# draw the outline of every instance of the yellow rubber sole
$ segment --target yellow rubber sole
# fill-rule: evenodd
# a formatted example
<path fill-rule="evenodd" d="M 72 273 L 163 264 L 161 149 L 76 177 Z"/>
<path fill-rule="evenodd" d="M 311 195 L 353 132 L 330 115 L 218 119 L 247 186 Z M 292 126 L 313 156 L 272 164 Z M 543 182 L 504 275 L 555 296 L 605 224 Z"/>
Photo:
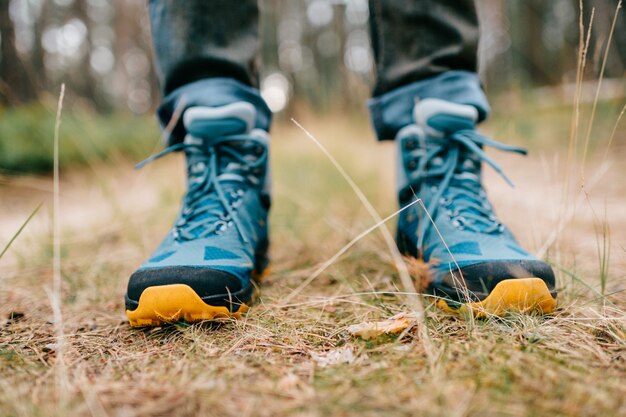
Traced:
<path fill-rule="evenodd" d="M 190 323 L 208 320 L 231 318 L 239 318 L 250 308 L 245 304 L 241 304 L 236 312 L 230 312 L 226 306 L 213 306 L 205 303 L 190 286 L 183 284 L 168 285 L 149 287 L 144 290 L 140 297 L 137 309 L 133 310 L 126 310 L 126 314 L 132 327 L 158 326 L 183 320 Z"/>
<path fill-rule="evenodd" d="M 138 327 L 159 326 L 184 321 L 191 323 L 231 318 L 240 319 L 249 309 L 249 305 L 241 304 L 236 312 L 230 312 L 228 308 L 223 306 L 213 306 L 205 303 L 192 288 L 184 284 L 172 284 L 147 288 L 141 293 L 137 309 L 133 310 L 126 310 L 126 314 L 132 327 Z M 267 266 L 262 272 L 253 271 L 252 278 L 255 282 L 260 283 L 272 272 Z"/>
<path fill-rule="evenodd" d="M 509 279 L 499 282 L 487 297 L 481 301 L 462 304 L 458 309 L 451 308 L 445 299 L 439 299 L 436 303 L 437 307 L 449 312 L 460 314 L 473 314 L 476 318 L 485 317 L 493 315 L 500 316 L 504 316 L 508 313 L 532 313 L 547 314 L 551 313 L 556 309 L 557 301 L 551 294 L 545 282 L 539 278 L 525 278 L 521 279 Z"/>

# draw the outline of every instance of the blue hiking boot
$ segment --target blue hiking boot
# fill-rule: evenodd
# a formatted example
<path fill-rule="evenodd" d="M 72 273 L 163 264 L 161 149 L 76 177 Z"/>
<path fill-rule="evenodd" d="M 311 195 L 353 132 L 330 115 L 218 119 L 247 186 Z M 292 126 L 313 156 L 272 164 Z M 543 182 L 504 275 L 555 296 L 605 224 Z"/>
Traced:
<path fill-rule="evenodd" d="M 181 320 L 193 322 L 240 315 L 246 311 L 255 289 L 252 279 L 261 275 L 267 266 L 268 231 L 267 220 L 270 201 L 268 190 L 268 133 L 254 128 L 255 107 L 245 102 L 238 102 L 221 107 L 191 107 L 184 112 L 183 121 L 187 134 L 183 143 L 172 146 L 147 160 L 143 164 L 176 150 L 184 150 L 187 161 L 188 189 L 184 197 L 181 211 L 173 227 L 151 258 L 147 261 L 130 277 L 126 297 L 126 312 L 132 326 L 156 326 Z"/>
<path fill-rule="evenodd" d="M 482 186 L 481 175 L 481 163 L 486 162 L 510 183 L 498 165 L 483 152 L 483 146 L 490 146 L 500 150 L 526 154 L 523 149 L 505 145 L 480 135 L 474 128 L 479 115 L 473 106 L 456 104 L 436 99 L 423 99 L 414 106 L 414 123 L 405 127 L 398 132 L 396 139 L 399 150 L 399 200 L 401 208 L 420 197 L 429 214 L 417 203 L 399 215 L 397 241 L 400 252 L 415 257 L 419 256 L 430 265 L 427 292 L 436 296 L 438 306 L 449 311 L 470 311 L 479 317 L 491 314 L 502 315 L 509 311 L 550 313 L 556 308 L 555 278 L 551 267 L 522 249 L 507 227 L 498 220 Z"/>

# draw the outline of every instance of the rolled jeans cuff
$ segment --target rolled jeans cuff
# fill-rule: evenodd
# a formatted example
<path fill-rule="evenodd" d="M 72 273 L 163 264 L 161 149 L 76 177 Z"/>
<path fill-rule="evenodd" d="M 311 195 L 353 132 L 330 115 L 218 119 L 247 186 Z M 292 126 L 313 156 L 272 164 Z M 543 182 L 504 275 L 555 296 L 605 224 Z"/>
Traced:
<path fill-rule="evenodd" d="M 255 128 L 259 128 L 268 131 L 271 123 L 271 112 L 257 89 L 230 78 L 215 77 L 196 81 L 185 85 L 174 90 L 166 96 L 157 110 L 157 116 L 162 127 L 165 128 L 170 122 L 176 112 L 182 113 L 186 108 L 199 106 L 212 107 L 217 107 L 241 101 L 249 102 L 255 106 L 256 112 Z M 167 140 L 167 146 L 182 142 L 186 133 L 180 116 Z"/>
<path fill-rule="evenodd" d="M 476 73 L 467 71 L 453 70 L 397 88 L 394 90 L 369 100 L 368 105 L 371 118 L 378 140 L 387 140 L 394 139 L 398 131 L 405 126 L 414 123 L 413 116 L 413 109 L 417 100 L 427 98 L 436 98 L 449 101 L 454 103 L 472 105 L 478 110 L 479 122 L 487 118 L 490 108 L 486 97 L 481 87 L 480 81 Z"/>

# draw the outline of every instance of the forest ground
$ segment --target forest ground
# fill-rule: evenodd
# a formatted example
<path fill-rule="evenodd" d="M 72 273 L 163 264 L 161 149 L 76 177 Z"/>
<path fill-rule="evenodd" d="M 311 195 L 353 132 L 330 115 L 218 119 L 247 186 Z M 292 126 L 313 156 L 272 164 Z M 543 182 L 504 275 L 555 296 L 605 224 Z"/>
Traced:
<path fill-rule="evenodd" d="M 149 329 L 132 329 L 125 319 L 123 297 L 128 276 L 154 249 L 175 217 L 184 186 L 182 156 L 170 156 L 133 172 L 136 159 L 118 155 L 76 166 L 63 164 L 60 183 L 61 303 L 54 303 L 52 258 L 53 248 L 53 192 L 51 175 L 5 173 L 0 178 L 0 250 L 40 202 L 44 204 L 0 261 L 0 416 L 88 415 L 101 416 L 213 415 L 218 416 L 367 416 L 371 415 L 478 416 L 616 416 L 626 414 L 626 178 L 624 122 L 616 131 L 611 147 L 607 148 L 620 108 L 601 109 L 592 133 L 590 151 L 581 161 L 586 129 L 582 121 L 576 155 L 568 161 L 571 108 L 542 109 L 511 106 L 485 125 L 484 132 L 507 143 L 526 145 L 531 150 L 527 158 L 489 151 L 517 185 L 511 190 L 488 166 L 484 168 L 488 191 L 501 219 L 513 230 L 523 245 L 552 264 L 558 277 L 559 307 L 548 317 L 513 315 L 476 320 L 439 311 L 425 298 L 426 318 L 396 335 L 385 335 L 366 340 L 349 332 L 351 326 L 385 319 L 412 311 L 380 231 L 370 233 L 302 291 L 291 294 L 316 268 L 375 222 L 326 157 L 287 117 L 278 121 L 272 133 L 273 206 L 272 215 L 272 272 L 261 286 L 260 296 L 246 317 L 217 324 L 175 325 Z M 293 116 L 317 138 L 353 177 L 383 218 L 395 210 L 393 143 L 376 144 L 364 114 L 343 117 L 300 113 Z M 159 149 L 159 135 L 149 119 L 145 124 L 147 149 Z M 61 125 L 61 150 L 70 133 Z M 63 117 L 73 117 L 69 107 Z M 387 225 L 393 234 L 394 220 Z"/>

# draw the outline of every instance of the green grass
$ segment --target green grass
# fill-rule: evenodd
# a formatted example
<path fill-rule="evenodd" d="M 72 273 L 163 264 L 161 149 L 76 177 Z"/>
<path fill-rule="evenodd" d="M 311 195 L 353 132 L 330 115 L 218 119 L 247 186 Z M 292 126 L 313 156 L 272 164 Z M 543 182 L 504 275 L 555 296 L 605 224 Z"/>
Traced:
<path fill-rule="evenodd" d="M 150 152 L 159 142 L 160 134 L 153 118 L 144 116 L 140 117 L 127 114 L 99 115 L 87 110 L 82 110 L 75 105 L 65 109 L 61 131 L 62 144 L 59 162 L 62 169 L 70 166 L 85 165 L 99 161 L 114 161 L 121 155 L 138 158 Z M 12 173 L 40 173 L 52 171 L 53 163 L 51 156 L 53 143 L 51 134 L 55 121 L 55 110 L 39 104 L 27 107 L 0 109 L 0 171 Z"/>
<path fill-rule="evenodd" d="M 102 115 L 70 103 L 64 111 L 61 131 L 60 168 L 83 166 L 99 162 L 116 163 L 122 156 L 136 161 L 143 159 L 161 145 L 159 130 L 153 116 L 135 116 L 125 113 Z M 0 109 L 0 170 L 9 173 L 46 173 L 52 171 L 52 132 L 55 120 L 55 107 L 43 104 L 36 104 L 24 107 Z M 496 115 L 488 123 L 490 133 L 497 138 L 514 137 L 519 144 L 539 149 L 561 150 L 568 142 L 572 108 L 566 104 L 541 108 L 541 99 L 530 95 L 511 103 L 508 95 L 495 100 Z M 607 143 L 623 103 L 613 100 L 599 102 L 590 146 L 601 149 Z M 354 122 L 369 125 L 368 121 L 362 120 L 362 113 L 352 113 L 350 117 Z M 624 152 L 623 144 L 614 140 L 613 148 Z M 581 137 L 588 121 L 583 117 L 581 121 Z M 580 108 L 583 114 L 590 112 L 590 104 Z M 623 127 L 617 130 L 617 136 L 623 135 Z M 286 119 L 279 117 L 279 122 L 288 123 Z"/>
<path fill-rule="evenodd" d="M 0 230 L 16 230 L 5 225 L 21 224 L 40 200 L 45 204 L 0 261 L 0 416 L 128 415 L 132 416 L 195 415 L 224 416 L 416 416 L 619 416 L 626 410 L 626 290 L 626 255 L 624 245 L 626 190 L 622 183 L 626 170 L 618 150 L 605 158 L 601 134 L 586 169 L 592 175 L 602 162 L 614 163 L 601 182 L 587 190 L 588 197 L 547 251 L 547 259 L 557 265 L 560 309 L 551 317 L 517 316 L 471 321 L 445 314 L 426 302 L 429 352 L 414 329 L 401 336 L 383 336 L 369 341 L 352 336 L 347 327 L 410 311 L 381 233 L 368 235 L 285 306 L 283 300 L 322 263 L 374 222 L 342 178 L 300 130 L 283 119 L 273 129 L 272 273 L 261 288 L 261 297 L 244 319 L 216 324 L 179 325 L 147 330 L 130 329 L 125 319 L 123 298 L 127 277 L 154 248 L 171 224 L 183 189 L 182 158 L 174 154 L 135 172 L 132 163 L 148 155 L 158 138 L 155 127 L 139 118 L 137 123 L 151 130 L 144 154 L 123 151 L 110 163 L 78 158 L 76 167 L 69 161 L 84 152 L 68 153 L 61 180 L 63 352 L 58 351 L 52 310 L 46 291 L 52 284 L 51 251 L 51 195 L 44 185 L 48 178 L 30 177 L 8 178 L 0 189 L 0 200 L 11 202 L 12 210 L 0 217 Z M 518 185 L 513 191 L 496 178 L 486 178 L 497 210 L 529 249 L 537 250 L 556 227 L 564 171 L 561 159 L 567 140 L 539 148 L 542 137 L 553 137 L 548 116 L 532 124 L 536 142 L 528 141 L 518 129 L 508 128 L 507 143 L 531 143 L 529 159 L 495 156 Z M 344 118 L 311 115 L 298 120 L 322 142 L 353 177 L 383 217 L 395 210 L 393 144 L 375 144 L 364 114 Z M 125 126 L 113 126 L 128 117 L 94 118 L 69 110 L 62 116 L 61 147 L 64 152 L 84 116 L 112 145 Z M 531 111 L 502 116 L 484 127 L 495 138 L 502 126 L 517 126 Z M 353 361 L 322 366 L 319 357 L 340 349 L 352 351 Z M 598 133 L 612 130 L 608 115 L 606 124 L 597 124 Z M 610 235 L 594 225 L 609 224 Z M 8 319 L 17 311 L 25 316 Z M 49 118 L 48 135 L 55 123 Z"/>

